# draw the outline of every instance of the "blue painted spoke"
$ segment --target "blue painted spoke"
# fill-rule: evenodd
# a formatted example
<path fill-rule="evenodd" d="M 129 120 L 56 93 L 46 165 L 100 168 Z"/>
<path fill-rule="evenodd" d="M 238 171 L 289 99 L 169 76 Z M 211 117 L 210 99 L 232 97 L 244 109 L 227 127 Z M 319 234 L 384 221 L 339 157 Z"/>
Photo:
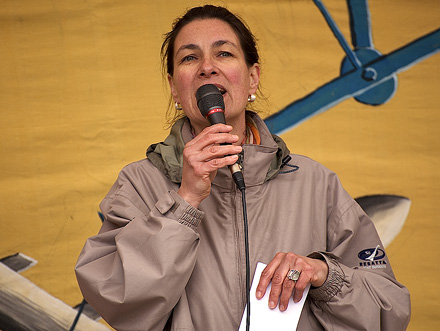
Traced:
<path fill-rule="evenodd" d="M 351 33 L 352 43 L 355 49 L 362 48 L 372 48 L 373 46 L 371 32 L 370 18 L 370 14 L 368 4 L 368 0 L 347 0 L 347 4 L 349 13 L 350 21 L 350 27 Z"/>
<path fill-rule="evenodd" d="M 315 4 L 321 12 L 330 28 L 342 47 L 351 63 L 356 68 L 362 67 L 361 63 L 352 50 L 345 39 L 343 35 L 330 15 L 326 8 L 323 4 L 321 0 L 313 0 Z"/>

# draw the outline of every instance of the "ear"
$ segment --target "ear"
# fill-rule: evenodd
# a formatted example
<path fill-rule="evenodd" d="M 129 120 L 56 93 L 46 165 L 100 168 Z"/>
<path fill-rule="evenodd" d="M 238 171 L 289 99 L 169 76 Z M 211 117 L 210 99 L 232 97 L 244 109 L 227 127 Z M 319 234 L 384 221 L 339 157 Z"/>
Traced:
<path fill-rule="evenodd" d="M 168 73 L 167 77 L 171 92 L 172 95 L 175 102 L 179 103 L 179 98 L 173 81 L 173 77 L 169 74 Z"/>
<path fill-rule="evenodd" d="M 250 87 L 249 94 L 253 94 L 257 91 L 259 83 L 260 75 L 260 67 L 258 63 L 254 63 L 249 69 L 250 81 Z"/>

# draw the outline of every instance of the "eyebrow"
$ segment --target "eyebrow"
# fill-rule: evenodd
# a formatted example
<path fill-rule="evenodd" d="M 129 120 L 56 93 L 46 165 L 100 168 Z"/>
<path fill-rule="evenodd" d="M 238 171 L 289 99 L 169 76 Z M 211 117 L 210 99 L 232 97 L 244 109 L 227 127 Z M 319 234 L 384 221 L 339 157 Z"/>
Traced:
<path fill-rule="evenodd" d="M 225 44 L 231 45 L 232 46 L 236 48 L 238 48 L 237 45 L 236 46 L 233 42 L 226 40 L 217 40 L 219 41 L 215 41 L 212 45 L 214 47 L 219 47 Z"/>
<path fill-rule="evenodd" d="M 226 40 L 218 40 L 214 42 L 213 42 L 211 46 L 214 48 L 216 48 L 226 44 L 230 45 L 238 49 L 237 45 L 230 41 Z M 190 43 L 192 44 L 188 44 L 182 45 L 176 52 L 176 56 L 180 51 L 187 50 L 197 50 L 201 48 L 198 45 L 194 44 Z"/>

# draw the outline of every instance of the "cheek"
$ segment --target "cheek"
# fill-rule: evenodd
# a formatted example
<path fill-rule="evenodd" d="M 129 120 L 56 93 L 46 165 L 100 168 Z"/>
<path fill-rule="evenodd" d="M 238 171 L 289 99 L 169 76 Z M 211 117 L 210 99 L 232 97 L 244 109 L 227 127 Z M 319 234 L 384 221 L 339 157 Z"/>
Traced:
<path fill-rule="evenodd" d="M 175 75 L 174 80 L 173 78 L 174 85 L 176 92 L 180 98 L 184 98 L 186 93 L 188 93 L 190 85 L 190 80 L 184 75 Z"/>
<path fill-rule="evenodd" d="M 188 82 L 187 76 L 181 73 L 176 73 L 174 77 L 174 81 L 176 88 L 180 90 L 181 92 L 187 85 L 187 80 Z"/>
<path fill-rule="evenodd" d="M 244 83 L 245 77 L 240 70 L 233 70 L 228 73 L 228 75 L 230 82 L 236 85 L 240 85 Z"/>
<path fill-rule="evenodd" d="M 240 92 L 246 94 L 248 93 L 250 82 L 248 71 L 247 67 L 245 68 L 240 68 L 237 70 L 230 71 L 228 74 L 229 80 L 232 84 L 236 86 L 236 89 L 233 89 L 237 92 Z"/>

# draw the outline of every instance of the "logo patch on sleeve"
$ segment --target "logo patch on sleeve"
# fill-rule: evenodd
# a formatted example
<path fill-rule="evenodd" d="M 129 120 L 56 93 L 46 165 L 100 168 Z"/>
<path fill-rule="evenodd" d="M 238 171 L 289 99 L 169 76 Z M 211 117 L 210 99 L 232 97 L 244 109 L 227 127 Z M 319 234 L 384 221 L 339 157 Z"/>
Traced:
<path fill-rule="evenodd" d="M 359 263 L 360 267 L 371 269 L 384 268 L 386 268 L 387 263 L 383 260 L 385 256 L 385 250 L 381 249 L 379 245 L 377 245 L 376 248 L 371 248 L 360 251 L 358 254 L 359 259 L 363 261 Z"/>

